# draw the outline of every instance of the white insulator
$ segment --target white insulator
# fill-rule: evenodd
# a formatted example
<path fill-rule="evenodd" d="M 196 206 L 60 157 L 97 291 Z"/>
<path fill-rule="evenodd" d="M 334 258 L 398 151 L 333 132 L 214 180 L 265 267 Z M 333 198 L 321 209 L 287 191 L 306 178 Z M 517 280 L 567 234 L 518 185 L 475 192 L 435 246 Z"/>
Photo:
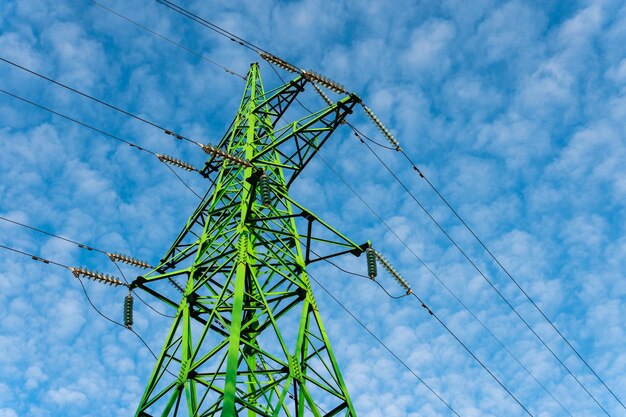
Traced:
<path fill-rule="evenodd" d="M 293 65 L 273 55 L 268 54 L 264 52 L 261 52 L 260 55 L 263 59 L 270 63 L 278 66 L 284 69 L 289 72 L 295 73 L 299 73 L 302 71 Z"/>
<path fill-rule="evenodd" d="M 155 269 L 146 262 L 126 255 L 114 253 L 106 253 L 112 261 L 118 261 L 134 266 L 145 269 Z"/>
<path fill-rule="evenodd" d="M 328 105 L 329 106 L 333 106 L 333 103 L 327 95 L 318 87 L 316 83 L 312 83 L 313 86 L 316 91 L 320 96 Z"/>
<path fill-rule="evenodd" d="M 303 76 L 313 83 L 318 83 L 327 88 L 337 93 L 348 94 L 348 91 L 340 84 L 321 75 L 311 71 L 303 71 Z"/>
<path fill-rule="evenodd" d="M 231 155 L 224 151 L 211 145 L 202 145 L 202 149 L 203 149 L 205 153 L 222 158 L 223 159 L 228 160 L 242 166 L 249 167 L 253 167 L 254 165 L 248 161 Z"/>
<path fill-rule="evenodd" d="M 188 171 L 197 171 L 197 169 L 190 164 L 176 158 L 166 155 L 160 154 L 156 154 L 156 155 L 160 161 L 176 166 L 182 169 L 184 169 Z"/>
<path fill-rule="evenodd" d="M 81 267 L 77 268 L 69 267 L 70 270 L 73 274 L 77 278 L 81 276 L 95 281 L 100 282 L 114 286 L 127 285 L 118 278 L 110 276 L 107 274 L 103 274 L 95 271 L 91 271 Z"/>
<path fill-rule="evenodd" d="M 368 108 L 365 104 L 361 103 L 362 107 L 366 113 L 383 134 L 385 135 L 388 140 L 396 150 L 400 151 L 401 149 L 399 142 L 396 139 L 373 112 L 372 110 Z"/>
<path fill-rule="evenodd" d="M 378 259 L 380 263 L 397 282 L 405 289 L 407 294 L 410 294 L 412 291 L 408 283 L 382 255 L 378 251 L 372 250 Z"/>

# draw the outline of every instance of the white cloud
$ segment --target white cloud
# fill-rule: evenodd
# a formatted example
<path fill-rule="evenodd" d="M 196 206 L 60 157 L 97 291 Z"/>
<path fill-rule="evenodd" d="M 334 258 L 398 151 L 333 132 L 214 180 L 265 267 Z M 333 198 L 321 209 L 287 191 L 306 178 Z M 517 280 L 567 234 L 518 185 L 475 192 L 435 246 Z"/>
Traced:
<path fill-rule="evenodd" d="M 624 210 L 624 78 L 623 47 L 626 7 L 609 2 L 564 6 L 518 2 L 340 2 L 329 5 L 313 0 L 287 3 L 250 2 L 243 8 L 217 2 L 209 14 L 201 1 L 189 7 L 300 66 L 316 69 L 353 88 L 387 125 L 428 176 L 617 393 L 626 391 L 626 357 L 622 352 L 626 289 L 623 278 L 626 249 Z M 3 96 L 0 100 L 0 202 L 3 214 L 102 248 L 156 261 L 176 235 L 198 201 L 155 159 Z M 87 303 L 72 273 L 6 253 L 0 265 L 0 373 L 5 379 L 0 387 L 1 415 L 132 415 L 154 361 L 135 336 L 101 319 Z M 97 8 L 60 5 L 49 2 L 20 2 L 2 9 L 1 54 L 204 142 L 216 142 L 233 115 L 241 95 L 242 81 Z M 440 277 L 575 415 L 595 415 L 598 409 L 441 234 L 366 149 L 344 128 L 324 148 L 322 155 Z M 428 314 L 413 300 L 394 301 L 367 280 L 338 274 L 330 265 L 316 266 L 326 286 L 464 416 L 520 414 L 520 409 Z M 291 191 L 306 205 L 359 243 L 368 239 L 393 262 L 430 306 L 537 415 L 565 415 L 404 247 L 320 161 L 314 161 Z M 326 326 L 360 416 L 450 415 L 442 404 L 322 293 L 317 295 Z M 621 411 L 436 197 L 398 154 L 373 146 L 406 184 L 566 362 L 616 416 Z M 201 166 L 205 156 L 196 148 L 3 65 L 2 77 L 7 87 L 157 151 L 170 153 Z M 135 11 L 121 0 L 106 4 L 240 72 L 258 57 L 154 3 Z M 84 265 L 109 273 L 118 271 L 105 257 L 1 223 L 2 242 L 72 265 Z M 168 323 L 137 301 L 136 327 L 157 352 Z M 106 314 L 119 320 L 124 291 L 85 283 L 93 301 Z M 359 110 L 350 119 L 377 142 L 387 143 Z M 365 272 L 364 258 L 339 258 L 338 262 L 354 271 Z M 378 280 L 394 295 L 402 290 L 382 270 Z M 203 179 L 182 173 L 196 190 L 207 186 Z M 267 89 L 278 83 L 272 72 L 262 66 Z M 129 278 L 141 272 L 124 269 Z"/>

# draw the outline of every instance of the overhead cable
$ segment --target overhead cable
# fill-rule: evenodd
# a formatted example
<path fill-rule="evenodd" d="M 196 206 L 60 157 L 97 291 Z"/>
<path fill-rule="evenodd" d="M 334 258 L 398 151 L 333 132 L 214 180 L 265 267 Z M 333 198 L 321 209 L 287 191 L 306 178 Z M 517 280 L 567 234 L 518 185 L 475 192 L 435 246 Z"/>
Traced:
<path fill-rule="evenodd" d="M 441 402 L 456 416 L 460 417 L 459 413 L 445 400 L 423 379 L 411 368 L 390 348 L 377 336 L 361 321 L 326 288 L 313 276 L 307 272 L 307 275 L 315 282 L 347 313 L 373 338 L 386 350 L 406 369 L 419 381 Z"/>
<path fill-rule="evenodd" d="M 100 249 L 91 246 L 44 230 L 0 215 L 0 220 L 37 232 L 74 245 L 81 249 L 88 251 L 94 251 L 106 255 L 113 264 L 114 264 L 127 285 L 129 282 L 117 262 L 122 257 L 132 259 L 137 262 L 146 264 L 148 264 L 125 255 L 116 254 Z M 172 318 L 176 317 L 161 312 L 142 299 L 139 295 L 135 293 L 135 296 L 145 305 L 156 313 L 165 317 Z M 45 263 L 53 263 L 68 269 L 71 267 L 38 258 L 33 260 L 39 260 Z M 5 248 L 20 253 L 22 252 L 13 249 Z M 130 262 L 124 262 L 131 264 Z"/>
<path fill-rule="evenodd" d="M 136 149 L 139 151 L 148 153 L 155 157 L 167 167 L 183 184 L 189 190 L 200 199 L 203 198 L 195 192 L 168 164 L 173 164 L 180 167 L 179 163 L 187 166 L 186 170 L 193 170 L 203 175 L 200 171 L 189 164 L 172 157 L 165 155 L 161 155 L 144 147 L 138 145 L 120 137 L 107 132 L 88 124 L 39 104 L 2 89 L 0 89 L 0 92 L 22 101 L 79 125 L 101 134 L 109 138 L 128 145 L 132 148 Z M 171 161 L 177 161 L 176 165 Z"/>
<path fill-rule="evenodd" d="M 535 330 L 530 325 L 504 295 L 451 236 L 422 204 L 408 188 L 389 167 L 367 143 L 361 140 L 370 151 L 410 196 L 414 201 L 425 213 L 429 218 L 456 248 L 470 264 L 489 285 L 492 289 L 499 297 L 540 342 L 596 404 L 608 417 L 610 415 L 604 406 L 602 406 L 595 396 L 585 387 L 579 379 L 564 362 Z"/>
<path fill-rule="evenodd" d="M 222 69 L 229 74 L 239 77 L 245 81 L 246 77 L 223 65 L 211 59 L 200 53 L 181 44 L 131 19 L 124 15 L 101 4 L 93 0 L 88 0 L 95 5 L 115 15 L 140 28 L 172 44 Z"/>
<path fill-rule="evenodd" d="M 378 251 L 373 250 L 374 255 L 376 256 L 381 264 L 394 278 L 401 287 L 405 290 L 407 295 L 413 295 L 420 303 L 422 308 L 423 308 L 440 323 L 444 329 L 448 332 L 497 383 L 510 397 L 514 399 L 519 406 L 529 415 L 533 417 L 533 415 L 523 403 L 513 393 L 510 389 L 506 387 L 502 381 L 488 368 L 485 363 L 480 360 L 466 344 L 462 342 L 458 336 L 430 309 L 420 297 L 412 291 L 407 281 L 403 279 L 397 270 L 392 266 L 390 262 L 383 257 Z"/>
<path fill-rule="evenodd" d="M 202 144 L 166 128 L 156 123 L 111 104 L 67 85 L 37 72 L 26 67 L 18 64 L 3 57 L 0 57 L 0 61 L 2 61 L 17 68 L 36 76 L 49 82 L 89 99 L 116 111 L 154 127 L 162 131 L 179 139 L 187 141 L 196 145 L 202 147 Z"/>
<path fill-rule="evenodd" d="M 626 410 L 626 406 L 623 403 L 605 382 L 582 356 L 574 346 L 556 326 L 553 321 L 549 319 L 545 313 L 536 303 L 507 269 L 486 245 L 476 234 L 474 231 L 433 184 L 405 152 L 404 150 L 400 150 L 402 154 L 411 165 L 413 169 L 429 186 L 477 241 L 500 268 L 522 293 L 525 297 L 548 323 L 559 336 L 571 349 L 575 354 L 595 376 L 621 406 Z"/>
<path fill-rule="evenodd" d="M 531 372 L 504 344 L 486 325 L 439 277 L 408 245 L 373 209 L 356 191 L 321 155 L 318 155 L 323 162 L 350 190 L 365 206 L 405 247 L 446 290 L 481 326 L 520 366 L 567 414 L 571 416 L 571 414 L 557 398 L 549 391 L 545 385 L 534 376 Z M 363 137 L 375 144 L 381 147 L 391 150 L 399 150 L 396 148 L 391 148 L 381 144 L 369 138 L 350 123 L 347 123 L 357 138 L 363 142 Z M 296 98 L 299 105 L 305 110 L 312 113 L 309 109 Z M 282 82 L 285 83 L 281 75 L 275 70 L 273 66 L 270 66 Z"/>

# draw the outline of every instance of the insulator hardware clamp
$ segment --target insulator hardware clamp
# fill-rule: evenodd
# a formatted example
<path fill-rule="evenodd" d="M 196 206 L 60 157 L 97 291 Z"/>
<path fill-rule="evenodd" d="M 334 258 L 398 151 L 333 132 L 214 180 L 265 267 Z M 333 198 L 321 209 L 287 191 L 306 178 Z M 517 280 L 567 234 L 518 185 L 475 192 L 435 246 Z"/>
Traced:
<path fill-rule="evenodd" d="M 159 160 L 160 160 L 165 163 L 167 163 L 188 171 L 198 171 L 195 167 L 190 164 L 176 158 L 166 155 L 160 154 L 156 154 Z"/>
<path fill-rule="evenodd" d="M 393 267 L 380 253 L 373 249 L 371 250 L 374 254 L 380 263 L 388 272 L 406 291 L 407 295 L 413 293 L 408 283 Z"/>
<path fill-rule="evenodd" d="M 396 139 L 373 112 L 372 110 L 368 108 L 365 104 L 361 103 L 363 109 L 373 122 L 386 137 L 388 140 L 397 151 L 400 151 L 401 149 L 399 142 Z"/>
<path fill-rule="evenodd" d="M 296 73 L 300 73 L 303 71 L 291 64 L 273 55 L 263 52 L 262 51 L 259 55 L 265 60 L 270 63 L 280 67 L 289 72 Z"/>
<path fill-rule="evenodd" d="M 107 253 L 108 257 L 114 262 L 118 261 L 134 266 L 145 269 L 155 269 L 146 262 L 126 255 L 115 253 Z"/>
<path fill-rule="evenodd" d="M 78 278 L 81 276 L 95 281 L 111 285 L 112 286 L 127 286 L 127 284 L 123 283 L 120 279 L 112 276 L 94 271 L 87 270 L 86 268 L 78 267 L 80 268 L 69 267 L 68 269 L 72 272 L 75 277 Z"/>
<path fill-rule="evenodd" d="M 170 135 L 180 140 L 184 139 L 185 138 L 181 135 L 175 132 L 168 130 L 164 130 L 164 133 L 168 135 Z"/>
<path fill-rule="evenodd" d="M 231 155 L 224 151 L 211 145 L 202 145 L 202 149 L 203 149 L 205 153 L 225 159 L 235 163 L 242 166 L 249 167 L 255 167 L 252 163 L 244 159 Z"/>

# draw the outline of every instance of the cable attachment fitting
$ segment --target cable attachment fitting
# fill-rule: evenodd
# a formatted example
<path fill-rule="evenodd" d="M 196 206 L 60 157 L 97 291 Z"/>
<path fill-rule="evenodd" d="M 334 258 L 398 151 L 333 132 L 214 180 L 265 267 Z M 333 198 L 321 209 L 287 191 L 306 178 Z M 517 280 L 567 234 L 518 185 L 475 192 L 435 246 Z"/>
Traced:
<path fill-rule="evenodd" d="M 164 130 L 164 133 L 168 135 L 174 136 L 175 138 L 181 140 L 185 138 L 181 135 L 172 131 L 168 130 Z"/>
<path fill-rule="evenodd" d="M 410 286 L 407 282 L 380 253 L 372 249 L 372 250 L 380 263 L 388 272 L 406 291 L 407 295 L 412 293 Z"/>
<path fill-rule="evenodd" d="M 176 158 L 166 155 L 160 154 L 156 154 L 157 158 L 162 162 L 166 163 L 191 172 L 192 171 L 198 171 L 195 167 L 190 164 Z"/>
<path fill-rule="evenodd" d="M 302 73 L 305 78 L 314 84 L 317 83 L 337 93 L 344 94 L 349 94 L 347 90 L 343 86 L 336 82 L 330 79 L 312 71 L 303 71 Z"/>
<path fill-rule="evenodd" d="M 224 151 L 209 144 L 205 145 L 201 145 L 204 152 L 210 155 L 223 158 L 224 160 L 228 160 L 236 164 L 246 167 L 255 167 L 252 163 L 244 159 L 233 156 Z"/>
<path fill-rule="evenodd" d="M 369 109 L 366 105 L 361 102 L 360 104 L 366 113 L 370 118 L 373 122 L 386 137 L 388 141 L 392 144 L 396 151 L 400 151 L 401 149 L 399 142 L 396 139 L 391 133 L 382 123 L 379 119 L 373 112 L 371 109 Z"/>
<path fill-rule="evenodd" d="M 366 257 L 368 272 L 369 277 L 373 280 L 376 278 L 377 274 L 376 255 L 374 249 L 370 247 L 369 246 L 366 250 Z"/>
<path fill-rule="evenodd" d="M 127 296 L 125 297 L 124 302 L 124 325 L 128 328 L 130 329 L 133 323 L 133 298 L 131 293 L 129 292 Z"/>
<path fill-rule="evenodd" d="M 300 73 L 303 71 L 291 64 L 273 55 L 264 52 L 260 52 L 259 55 L 265 60 L 269 63 L 277 66 L 289 72 L 296 73 Z"/>
<path fill-rule="evenodd" d="M 318 94 L 327 104 L 329 106 L 333 106 L 333 103 L 327 95 L 318 87 L 316 83 L 311 83 Z"/>
<path fill-rule="evenodd" d="M 155 269 L 151 266 L 146 262 L 126 255 L 114 253 L 107 253 L 108 257 L 114 262 L 119 261 L 139 268 L 146 269 Z"/>
<path fill-rule="evenodd" d="M 91 271 L 81 267 L 77 268 L 71 267 L 67 267 L 73 274 L 78 279 L 81 275 L 85 278 L 93 280 L 97 282 L 108 284 L 112 286 L 128 286 L 124 283 L 118 278 L 94 271 Z"/>

